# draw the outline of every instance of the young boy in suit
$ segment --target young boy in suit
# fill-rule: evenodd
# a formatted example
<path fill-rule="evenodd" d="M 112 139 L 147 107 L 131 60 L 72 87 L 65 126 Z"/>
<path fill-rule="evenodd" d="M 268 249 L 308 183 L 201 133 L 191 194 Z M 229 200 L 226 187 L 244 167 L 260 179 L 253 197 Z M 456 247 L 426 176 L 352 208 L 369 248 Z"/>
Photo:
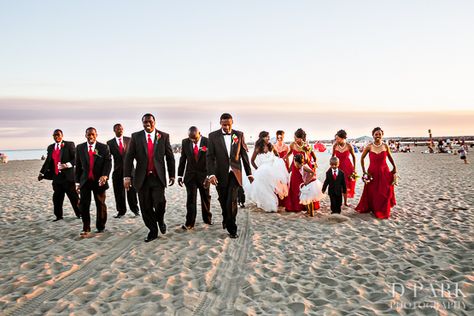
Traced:
<path fill-rule="evenodd" d="M 324 194 L 326 190 L 329 186 L 328 193 L 330 198 L 331 208 L 331 213 L 334 214 L 334 213 L 341 214 L 342 199 L 344 195 L 344 203 L 347 205 L 347 192 L 344 173 L 339 168 L 339 159 L 336 157 L 332 157 L 330 160 L 330 169 L 326 173 L 326 178 L 323 185 L 322 191 Z"/>

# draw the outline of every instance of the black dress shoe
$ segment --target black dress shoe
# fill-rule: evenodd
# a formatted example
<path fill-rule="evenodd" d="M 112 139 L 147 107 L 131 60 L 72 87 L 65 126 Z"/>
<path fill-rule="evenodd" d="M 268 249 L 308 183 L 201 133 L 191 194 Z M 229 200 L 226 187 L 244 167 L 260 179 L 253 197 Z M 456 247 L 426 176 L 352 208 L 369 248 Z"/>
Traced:
<path fill-rule="evenodd" d="M 99 229 L 101 230 L 98 229 L 94 231 L 94 233 L 99 234 L 100 234 L 105 232 L 105 229 Z"/>
<path fill-rule="evenodd" d="M 162 223 L 164 224 L 159 225 L 160 232 L 163 234 L 165 234 L 167 230 L 167 228 L 166 224 Z"/>
<path fill-rule="evenodd" d="M 134 216 L 139 217 L 140 215 L 139 211 L 135 212 L 133 212 Z"/>
<path fill-rule="evenodd" d="M 148 237 L 144 239 L 144 243 L 145 242 L 147 243 L 152 241 L 158 238 L 156 237 Z"/>
<path fill-rule="evenodd" d="M 118 214 L 112 217 L 116 218 L 121 218 L 125 215 Z"/>
<path fill-rule="evenodd" d="M 240 236 L 236 233 L 234 234 L 230 234 L 229 232 L 229 237 L 235 239 L 239 237 Z"/>
<path fill-rule="evenodd" d="M 81 216 L 80 215 L 76 215 L 76 219 L 81 219 Z"/>
<path fill-rule="evenodd" d="M 52 222 L 56 222 L 64 219 L 62 218 L 57 218 L 53 220 L 52 221 Z"/>

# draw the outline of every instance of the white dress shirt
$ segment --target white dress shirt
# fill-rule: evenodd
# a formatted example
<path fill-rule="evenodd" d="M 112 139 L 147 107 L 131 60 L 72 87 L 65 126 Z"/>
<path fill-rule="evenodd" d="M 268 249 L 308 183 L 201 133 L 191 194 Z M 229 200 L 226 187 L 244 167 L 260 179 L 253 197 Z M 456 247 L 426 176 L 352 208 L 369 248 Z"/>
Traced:
<path fill-rule="evenodd" d="M 122 142 L 122 146 L 124 146 L 123 137 L 123 136 L 119 137 L 116 137 L 116 141 L 118 146 L 120 147 L 120 140 Z"/>
<path fill-rule="evenodd" d="M 145 132 L 145 140 L 147 144 L 148 142 L 148 136 L 149 134 L 154 145 L 156 136 L 156 130 L 154 130 L 150 133 L 146 132 L 146 130 L 144 130 Z"/>

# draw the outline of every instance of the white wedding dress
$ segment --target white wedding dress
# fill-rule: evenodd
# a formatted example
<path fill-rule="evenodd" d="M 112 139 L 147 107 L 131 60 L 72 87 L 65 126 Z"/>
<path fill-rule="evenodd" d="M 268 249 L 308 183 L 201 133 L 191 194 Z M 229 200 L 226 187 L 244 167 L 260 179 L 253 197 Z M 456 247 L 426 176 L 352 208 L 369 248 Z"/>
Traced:
<path fill-rule="evenodd" d="M 251 184 L 247 182 L 244 185 L 244 189 L 247 199 L 255 204 L 260 208 L 268 212 L 276 212 L 278 209 L 278 198 L 282 199 L 288 195 L 288 191 L 289 175 L 284 162 L 281 158 L 275 156 L 272 152 L 267 152 L 269 153 L 258 154 L 254 163 L 258 166 L 258 169 L 253 171 L 254 180 Z"/>

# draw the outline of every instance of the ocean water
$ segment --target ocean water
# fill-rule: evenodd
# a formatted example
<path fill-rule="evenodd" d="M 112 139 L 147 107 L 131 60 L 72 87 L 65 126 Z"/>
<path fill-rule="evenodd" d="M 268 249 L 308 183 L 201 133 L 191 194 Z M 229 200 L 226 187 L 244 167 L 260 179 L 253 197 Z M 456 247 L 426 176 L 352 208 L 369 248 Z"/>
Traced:
<path fill-rule="evenodd" d="M 46 156 L 48 154 L 47 153 L 46 149 L 36 149 L 34 150 L 0 150 L 0 153 L 5 154 L 8 156 L 8 160 L 30 160 L 41 159 L 42 155 Z"/>

